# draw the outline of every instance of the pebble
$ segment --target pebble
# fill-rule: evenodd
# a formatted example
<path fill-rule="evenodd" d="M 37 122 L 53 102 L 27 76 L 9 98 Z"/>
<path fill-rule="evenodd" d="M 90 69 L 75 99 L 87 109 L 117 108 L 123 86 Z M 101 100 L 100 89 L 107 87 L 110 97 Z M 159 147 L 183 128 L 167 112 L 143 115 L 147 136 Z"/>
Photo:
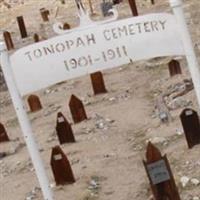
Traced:
<path fill-rule="evenodd" d="M 200 181 L 198 179 L 194 178 L 193 178 L 190 180 L 193 185 L 198 186 L 200 183 Z"/>
<path fill-rule="evenodd" d="M 182 176 L 184 177 L 181 177 L 180 181 L 183 188 L 185 188 L 188 184 L 190 180 L 190 178 L 186 176 Z"/>
<path fill-rule="evenodd" d="M 192 200 L 200 200 L 200 198 L 197 196 L 195 196 L 195 198 L 194 196 Z"/>
<path fill-rule="evenodd" d="M 0 159 L 1 159 L 7 156 L 7 153 L 5 152 L 0 152 Z"/>
<path fill-rule="evenodd" d="M 192 102 L 183 98 L 184 97 L 177 97 L 177 98 L 172 100 L 172 101 L 169 102 L 168 106 L 171 110 L 175 110 L 180 108 L 184 108 L 189 106 L 192 105 Z"/>
<path fill-rule="evenodd" d="M 111 97 L 110 99 L 109 97 L 109 101 L 113 102 L 117 99 L 115 97 Z"/>
<path fill-rule="evenodd" d="M 55 183 L 51 183 L 50 186 L 50 188 L 55 188 L 56 187 Z"/>
<path fill-rule="evenodd" d="M 162 137 L 153 137 L 155 138 L 150 138 L 150 139 L 146 141 L 148 144 L 149 141 L 153 143 L 154 144 L 167 144 L 168 142 L 166 138 Z"/>
<path fill-rule="evenodd" d="M 176 134 L 180 136 L 184 134 L 183 130 L 179 129 L 176 129 Z"/>

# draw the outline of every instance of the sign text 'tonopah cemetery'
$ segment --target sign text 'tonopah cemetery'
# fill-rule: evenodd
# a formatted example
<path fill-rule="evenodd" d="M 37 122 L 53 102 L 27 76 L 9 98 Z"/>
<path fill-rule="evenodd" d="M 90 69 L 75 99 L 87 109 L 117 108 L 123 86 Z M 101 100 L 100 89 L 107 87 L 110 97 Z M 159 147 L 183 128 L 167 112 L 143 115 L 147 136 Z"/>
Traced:
<path fill-rule="evenodd" d="M 184 55 L 184 51 L 177 28 L 177 24 L 173 15 L 167 14 L 151 14 L 144 16 L 125 19 L 114 22 L 101 25 L 95 25 L 90 27 L 52 38 L 52 39 L 28 46 L 17 51 L 11 57 L 11 63 L 18 87 L 22 95 L 38 90 L 59 82 L 86 74 L 105 69 L 116 67 L 134 61 L 161 56 Z"/>

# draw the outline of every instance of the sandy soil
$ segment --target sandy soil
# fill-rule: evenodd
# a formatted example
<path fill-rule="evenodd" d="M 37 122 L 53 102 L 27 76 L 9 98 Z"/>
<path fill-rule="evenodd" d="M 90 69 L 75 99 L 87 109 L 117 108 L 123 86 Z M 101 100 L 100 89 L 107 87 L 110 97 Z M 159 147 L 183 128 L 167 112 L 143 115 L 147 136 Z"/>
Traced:
<path fill-rule="evenodd" d="M 170 79 L 167 64 L 171 58 L 162 58 L 134 63 L 114 69 L 103 71 L 106 87 L 109 93 L 96 96 L 94 96 L 89 76 L 67 81 L 36 93 L 40 98 L 43 108 L 40 112 L 30 113 L 27 103 L 27 97 L 24 97 L 28 114 L 31 121 L 34 132 L 56 200 L 147 200 L 151 198 L 151 192 L 148 179 L 142 161 L 145 157 L 147 140 L 152 140 L 160 149 L 163 154 L 167 154 L 182 200 L 200 199 L 200 185 L 195 185 L 189 182 L 186 187 L 182 187 L 180 180 L 183 176 L 200 180 L 200 144 L 189 150 L 188 149 L 180 121 L 179 116 L 185 105 L 170 111 L 173 120 L 167 124 L 163 124 L 155 113 L 155 102 L 158 96 L 177 84 L 190 77 L 185 59 L 180 58 L 183 74 Z M 28 154 L 11 100 L 8 91 L 0 92 L 0 120 L 5 126 L 11 141 L 7 143 L 0 143 L 0 152 L 6 152 L 10 155 L 0 160 L 0 195 L 2 200 L 17 200 L 30 199 L 43 200 L 35 173 Z M 54 15 L 58 12 L 56 20 L 67 21 L 74 28 L 78 23 L 75 7 L 72 0 L 63 7 L 58 1 L 36 0 L 26 0 L 23 5 L 13 4 L 12 8 L 8 9 L 0 3 L 0 30 L 8 30 L 12 32 L 16 46 L 20 47 L 32 42 L 32 34 L 37 32 L 43 37 L 50 37 L 55 35 L 49 26 L 55 21 Z M 52 147 L 59 144 L 55 132 L 56 118 L 57 112 L 61 111 L 71 123 L 72 120 L 68 105 L 71 94 L 75 94 L 83 100 L 89 119 L 81 123 L 72 125 L 77 142 L 73 144 L 66 144 L 61 146 L 70 161 L 76 180 L 75 184 L 56 187 L 50 166 L 50 157 Z M 199 60 L 200 50 L 198 46 L 200 42 L 200 22 L 200 0 L 186 0 L 184 8 Z M 164 11 L 171 11 L 167 0 L 157 0 L 155 6 L 151 6 L 149 1 L 138 1 L 140 14 Z M 15 19 L 19 14 L 25 17 L 30 37 L 24 41 L 20 39 Z M 186 105 L 198 111 L 194 89 L 182 97 L 185 102 L 190 102 Z M 51 22 L 46 25 L 42 22 L 38 11 L 42 6 L 51 10 Z M 127 1 L 119 6 L 120 18 L 131 16 Z M 95 4 L 96 19 L 102 18 L 99 8 L 99 0 Z M 92 185 L 92 180 L 98 184 L 97 188 Z M 99 128 L 99 123 L 104 124 Z"/>

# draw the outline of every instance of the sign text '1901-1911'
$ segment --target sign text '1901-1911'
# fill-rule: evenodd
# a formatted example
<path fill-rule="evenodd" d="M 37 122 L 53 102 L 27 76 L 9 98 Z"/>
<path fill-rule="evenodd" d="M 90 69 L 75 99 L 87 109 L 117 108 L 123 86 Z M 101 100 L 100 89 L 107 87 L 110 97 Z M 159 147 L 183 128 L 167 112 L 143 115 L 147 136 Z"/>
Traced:
<path fill-rule="evenodd" d="M 111 60 L 117 59 L 123 57 L 128 56 L 127 53 L 126 47 L 124 46 L 120 46 L 122 47 L 117 47 L 113 49 L 110 48 L 104 51 L 100 52 L 100 54 L 99 56 L 95 56 L 89 55 L 78 57 L 74 57 L 64 61 L 65 66 L 67 71 L 69 71 L 73 69 L 77 69 L 79 67 L 87 67 L 91 66 L 96 62 L 107 62 Z"/>

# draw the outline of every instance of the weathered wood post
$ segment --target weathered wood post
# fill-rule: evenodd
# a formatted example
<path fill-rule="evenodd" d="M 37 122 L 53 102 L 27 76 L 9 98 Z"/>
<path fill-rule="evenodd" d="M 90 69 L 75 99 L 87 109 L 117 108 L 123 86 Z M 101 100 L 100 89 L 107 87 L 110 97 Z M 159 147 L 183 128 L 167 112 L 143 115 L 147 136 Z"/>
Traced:
<path fill-rule="evenodd" d="M 151 4 L 154 5 L 155 4 L 155 0 L 151 0 Z"/>
<path fill-rule="evenodd" d="M 66 21 L 63 25 L 63 30 L 67 30 L 71 29 L 71 27 Z"/>
<path fill-rule="evenodd" d="M 175 182 L 170 166 L 168 160 L 166 156 L 162 156 L 160 152 L 154 145 L 149 142 L 147 148 L 146 157 L 147 161 L 143 161 L 146 170 L 150 183 L 151 187 L 155 200 L 181 200 Z"/>
<path fill-rule="evenodd" d="M 187 142 L 189 148 L 191 148 L 196 145 L 199 144 L 200 144 L 200 124 L 198 115 L 196 111 L 186 108 L 188 109 L 184 109 L 181 114 L 180 117 L 182 124 L 185 135 Z"/>
<path fill-rule="evenodd" d="M 35 43 L 39 42 L 40 41 L 39 36 L 36 32 L 33 37 Z"/>
<path fill-rule="evenodd" d="M 42 107 L 39 97 L 36 95 L 30 95 L 28 98 L 28 104 L 31 112 L 35 112 L 41 110 L 42 108 Z"/>
<path fill-rule="evenodd" d="M 75 180 L 73 172 L 69 161 L 67 157 L 59 146 L 55 146 L 52 150 L 51 159 L 51 166 L 53 174 L 55 179 L 56 185 L 60 185 L 71 184 L 75 182 Z"/>
<path fill-rule="evenodd" d="M 84 106 L 81 100 L 79 99 L 74 95 L 72 95 L 70 99 L 69 106 L 72 116 L 74 123 L 78 123 L 87 119 L 87 116 L 85 111 Z"/>
<path fill-rule="evenodd" d="M 49 10 L 45 9 L 46 8 L 41 8 L 40 11 L 40 13 L 44 22 L 48 22 L 49 21 L 49 17 L 48 17 L 50 14 Z"/>
<path fill-rule="evenodd" d="M 57 120 L 56 131 L 60 144 L 68 143 L 72 143 L 76 141 L 75 140 L 73 132 L 71 126 L 67 120 L 61 112 L 60 111 L 57 115 Z"/>
<path fill-rule="evenodd" d="M 113 4 L 115 5 L 120 3 L 124 0 L 113 0 Z"/>
<path fill-rule="evenodd" d="M 60 0 L 61 2 L 61 4 L 65 4 L 65 0 Z"/>
<path fill-rule="evenodd" d="M 105 85 L 102 73 L 100 71 L 98 72 L 93 73 L 90 75 L 93 89 L 95 95 L 100 94 L 108 92 L 107 91 L 105 87 Z"/>
<path fill-rule="evenodd" d="M 128 0 L 129 2 L 129 3 L 133 16 L 138 16 L 138 12 L 137 7 L 135 0 Z"/>
<path fill-rule="evenodd" d="M 24 21 L 23 16 L 18 16 L 17 19 L 18 26 L 21 34 L 21 37 L 24 38 L 28 37 L 25 25 Z"/>
<path fill-rule="evenodd" d="M 3 36 L 6 44 L 7 50 L 11 50 L 14 49 L 14 46 L 10 32 L 6 31 L 4 33 L 3 31 Z"/>
<path fill-rule="evenodd" d="M 171 77 L 177 75 L 178 74 L 182 74 L 181 67 L 179 61 L 175 60 L 171 60 L 168 65 L 170 74 Z"/>
<path fill-rule="evenodd" d="M 94 15 L 94 9 L 93 11 L 92 1 L 90 0 L 88 0 L 90 11 L 91 15 Z"/>
<path fill-rule="evenodd" d="M 0 123 L 0 142 L 6 142 L 10 141 L 10 140 L 7 134 L 5 127 L 4 128 L 3 124 Z"/>

